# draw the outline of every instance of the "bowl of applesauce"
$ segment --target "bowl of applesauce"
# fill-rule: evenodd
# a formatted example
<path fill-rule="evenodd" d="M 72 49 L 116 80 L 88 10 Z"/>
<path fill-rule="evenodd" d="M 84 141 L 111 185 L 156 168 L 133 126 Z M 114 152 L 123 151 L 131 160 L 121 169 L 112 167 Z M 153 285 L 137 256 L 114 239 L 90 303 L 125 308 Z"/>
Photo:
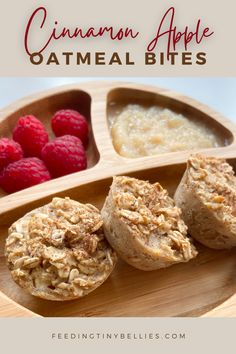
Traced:
<path fill-rule="evenodd" d="M 114 147 L 117 153 L 124 157 L 133 158 L 180 151 L 212 148 L 220 146 L 219 140 L 212 130 L 203 123 L 188 119 L 188 118 L 167 108 L 162 108 L 154 105 L 149 107 L 138 104 L 127 104 L 113 114 L 109 119 L 109 125 Z"/>

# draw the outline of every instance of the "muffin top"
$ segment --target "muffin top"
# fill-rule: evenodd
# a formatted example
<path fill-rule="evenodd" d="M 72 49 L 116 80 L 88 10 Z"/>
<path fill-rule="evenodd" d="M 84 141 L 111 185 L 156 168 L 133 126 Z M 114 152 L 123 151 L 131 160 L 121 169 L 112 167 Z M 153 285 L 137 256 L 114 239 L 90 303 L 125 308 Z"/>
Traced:
<path fill-rule="evenodd" d="M 187 227 L 181 217 L 181 210 L 175 204 L 173 200 L 168 193 L 159 183 L 151 184 L 149 182 L 123 176 L 118 177 L 114 177 L 111 190 L 112 196 L 112 206 L 113 214 L 125 223 L 130 231 L 130 234 L 146 247 L 151 248 L 155 251 L 162 252 L 169 256 L 179 258 L 180 253 L 185 260 L 191 258 L 196 252 L 187 235 Z"/>
<path fill-rule="evenodd" d="M 98 286 L 105 280 L 112 270 L 116 261 L 116 255 L 105 239 L 102 227 L 103 223 L 98 209 L 89 204 L 84 204 L 65 198 L 54 198 L 51 203 L 34 210 L 27 214 L 12 225 L 9 230 L 9 235 L 6 241 L 5 253 L 7 258 L 8 265 L 14 280 L 21 286 L 29 291 L 33 295 L 52 300 L 67 300 L 84 296 Z"/>
<path fill-rule="evenodd" d="M 225 221 L 232 221 L 235 225 L 236 221 L 236 178 L 232 167 L 224 159 L 212 157 L 207 157 L 197 154 L 190 156 L 187 165 L 187 182 L 194 190 L 196 194 L 208 209 L 212 211 L 219 220 L 225 219 Z"/>

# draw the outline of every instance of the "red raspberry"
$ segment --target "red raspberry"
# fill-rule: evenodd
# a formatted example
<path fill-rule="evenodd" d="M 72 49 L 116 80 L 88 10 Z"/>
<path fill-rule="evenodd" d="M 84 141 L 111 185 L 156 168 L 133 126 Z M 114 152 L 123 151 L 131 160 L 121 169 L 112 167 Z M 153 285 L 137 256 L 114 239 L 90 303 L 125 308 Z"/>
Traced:
<path fill-rule="evenodd" d="M 54 134 L 58 137 L 65 135 L 72 135 L 77 137 L 80 138 L 84 145 L 85 146 L 87 145 L 88 141 L 88 134 L 89 130 L 87 121 L 85 117 L 78 112 L 74 110 L 67 109 L 65 110 L 61 110 L 56 112 L 52 119 L 51 123 Z"/>
<path fill-rule="evenodd" d="M 50 174 L 42 160 L 35 158 L 24 158 L 10 164 L 4 169 L 0 175 L 0 185 L 4 191 L 9 193 L 13 193 L 40 183 L 47 181 L 51 179 Z"/>
<path fill-rule="evenodd" d="M 74 136 L 67 135 L 60 137 L 56 138 L 52 141 L 47 143 L 42 150 L 42 157 L 52 176 L 55 177 L 59 177 L 86 169 L 87 165 L 87 161 L 85 151 L 82 143 L 80 139 Z"/>
<path fill-rule="evenodd" d="M 4 138 L 0 139 L 0 171 L 1 171 L 9 164 L 22 158 L 23 156 L 23 152 L 21 147 L 18 143 L 13 140 L 7 138 Z"/>
<path fill-rule="evenodd" d="M 13 131 L 13 139 L 21 145 L 24 152 L 25 156 L 32 156 L 41 157 L 41 151 L 43 147 L 48 141 L 48 134 L 45 128 L 41 122 L 37 118 L 32 115 L 26 115 L 28 116 L 20 117 Z"/>

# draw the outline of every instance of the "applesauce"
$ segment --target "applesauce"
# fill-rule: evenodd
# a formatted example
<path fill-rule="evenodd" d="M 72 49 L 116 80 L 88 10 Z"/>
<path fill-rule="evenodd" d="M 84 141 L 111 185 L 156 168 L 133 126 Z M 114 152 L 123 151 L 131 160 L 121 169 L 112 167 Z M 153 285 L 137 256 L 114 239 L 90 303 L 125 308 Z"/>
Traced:
<path fill-rule="evenodd" d="M 136 104 L 129 104 L 113 113 L 109 120 L 112 139 L 116 151 L 122 156 L 130 158 L 134 158 L 170 152 L 189 150 L 193 150 L 205 148 L 211 148 L 220 146 L 217 138 L 213 132 L 203 124 L 190 120 L 181 114 L 176 113 L 168 109 L 162 108 L 157 106 L 147 107 Z"/>

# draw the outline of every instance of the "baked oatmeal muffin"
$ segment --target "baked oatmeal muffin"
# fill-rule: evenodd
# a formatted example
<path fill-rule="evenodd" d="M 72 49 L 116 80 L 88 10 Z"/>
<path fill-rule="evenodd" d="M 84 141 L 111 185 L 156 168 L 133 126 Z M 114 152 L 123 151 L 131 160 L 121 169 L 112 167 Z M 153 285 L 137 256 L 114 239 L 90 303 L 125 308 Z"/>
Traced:
<path fill-rule="evenodd" d="M 113 270 L 117 258 L 115 253 L 111 248 L 104 237 L 100 212 L 93 206 L 89 204 L 84 204 L 65 198 L 54 198 L 51 203 L 34 210 L 30 212 L 13 224 L 9 230 L 9 235 L 6 241 L 5 253 L 10 271 L 15 282 L 23 288 L 27 290 L 33 295 L 50 300 L 69 300 L 82 297 L 95 289 L 103 283 Z"/>
<path fill-rule="evenodd" d="M 170 266 L 176 263 L 188 261 L 196 256 L 197 252 L 187 235 L 187 228 L 182 219 L 180 209 L 174 205 L 174 201 L 169 197 L 167 191 L 163 189 L 159 183 L 151 184 L 148 182 L 128 177 L 121 176 L 119 177 L 114 177 L 109 193 L 101 213 L 104 224 L 104 232 L 109 242 L 121 258 L 131 265 L 142 270 L 153 270 Z"/>
<path fill-rule="evenodd" d="M 224 249 L 236 246 L 236 179 L 232 167 L 223 159 L 212 157 L 207 157 L 197 154 L 191 156 L 187 163 L 187 168 L 177 189 L 174 198 L 176 203 L 182 210 L 183 218 L 188 227 L 189 232 L 191 236 L 206 246 L 216 249 Z"/>

